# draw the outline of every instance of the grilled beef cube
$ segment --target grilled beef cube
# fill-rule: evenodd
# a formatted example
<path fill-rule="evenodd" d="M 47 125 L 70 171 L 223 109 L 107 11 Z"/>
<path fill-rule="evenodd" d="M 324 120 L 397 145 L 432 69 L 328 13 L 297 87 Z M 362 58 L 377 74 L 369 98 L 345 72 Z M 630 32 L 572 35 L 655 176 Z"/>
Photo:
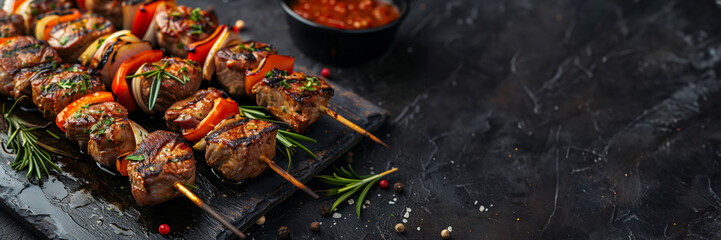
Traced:
<path fill-rule="evenodd" d="M 74 7 L 74 0 L 29 0 L 26 6 L 26 3 L 20 5 L 15 13 L 20 15 L 23 17 L 25 26 L 27 33 L 34 33 L 36 23 L 40 16 L 49 12 L 59 10 L 64 10 L 69 9 Z"/>
<path fill-rule="evenodd" d="M 136 145 L 135 140 L 130 121 L 126 118 L 118 118 L 109 116 L 105 116 L 95 123 L 89 130 L 89 139 L 87 143 L 88 154 L 97 162 L 104 166 L 115 166 L 117 157 L 133 151 Z"/>
<path fill-rule="evenodd" d="M 31 37 L 23 36 L 19 36 L 0 42 L 0 85 L 7 91 L 3 91 L 2 94 L 7 95 L 9 94 L 9 85 L 13 85 L 13 73 L 17 73 L 21 68 L 37 66 L 44 63 L 48 63 L 54 61 L 59 63 L 60 59 L 55 50 L 51 48 L 43 41 L 39 41 Z"/>
<path fill-rule="evenodd" d="M 9 96 L 17 99 L 23 96 L 32 96 L 31 82 L 37 80 L 47 78 L 53 75 L 54 72 L 57 67 L 57 64 L 53 62 L 54 63 L 47 63 L 32 67 L 25 68 L 15 71 L 12 75 L 12 81 L 5 84 L 0 91 L 1 95 Z"/>
<path fill-rule="evenodd" d="M 242 97 L 246 95 L 245 88 L 245 83 L 244 79 L 246 74 L 246 70 L 256 69 L 265 58 L 269 55 L 278 53 L 271 45 L 265 43 L 253 41 L 249 41 L 238 45 L 226 47 L 218 50 L 215 56 L 215 63 L 218 82 L 222 88 L 226 90 L 231 97 Z"/>
<path fill-rule="evenodd" d="M 206 160 L 208 165 L 212 167 L 226 178 L 235 181 L 241 181 L 248 178 L 254 178 L 261 174 L 267 167 L 267 164 L 261 160 L 261 155 L 271 159 L 275 156 L 276 137 L 275 137 L 278 129 L 277 125 L 265 121 L 246 118 L 239 119 L 229 119 L 224 121 L 236 121 L 224 126 L 222 122 L 218 126 L 222 126 L 209 134 L 206 138 L 207 145 L 205 155 Z"/>
<path fill-rule="evenodd" d="M 86 149 L 90 138 L 90 134 L 100 132 L 102 130 L 97 127 L 105 127 L 102 125 L 94 126 L 99 122 L 103 119 L 122 119 L 126 118 L 128 113 L 126 108 L 116 102 L 103 102 L 99 103 L 95 103 L 84 106 L 74 114 L 67 119 L 64 128 L 66 129 L 65 134 L 70 141 L 75 142 L 83 149 Z M 110 134 L 109 139 L 113 140 L 113 134 L 117 132 L 112 129 L 108 130 L 103 128 L 102 131 Z M 95 137 L 101 137 L 97 133 Z M 95 131 L 91 130 L 95 126 Z M 132 131 L 130 135 L 132 137 Z"/>
<path fill-rule="evenodd" d="M 214 88 L 210 88 L 206 90 L 200 90 L 191 96 L 175 103 L 169 107 L 165 114 L 164 118 L 169 129 L 176 132 L 180 132 L 183 129 L 191 129 L 196 127 L 208 114 L 213 109 L 214 100 L 223 96 L 223 93 L 219 90 Z"/>
<path fill-rule="evenodd" d="M 163 48 L 168 51 L 173 55 L 183 58 L 187 57 L 188 50 L 184 47 L 191 43 L 206 39 L 213 33 L 218 25 L 218 20 L 214 13 L 196 8 L 195 9 L 183 6 L 174 6 L 171 4 L 166 4 L 160 6 L 156 11 L 155 20 L 157 25 L 156 36 L 159 47 Z"/>
<path fill-rule="evenodd" d="M 138 204 L 142 206 L 146 206 L 155 205 L 164 202 L 181 195 L 173 186 L 176 181 L 182 184 L 194 184 L 195 180 L 195 161 L 192 150 L 186 141 L 177 133 L 165 131 L 156 131 L 151 133 L 144 139 L 135 152 L 130 154 L 126 159 L 130 160 L 128 166 L 128 171 L 132 189 L 131 191 Z"/>
<path fill-rule="evenodd" d="M 0 37 L 12 37 L 21 35 L 25 34 L 25 27 L 23 18 L 19 15 L 17 15 L 0 10 Z"/>
<path fill-rule="evenodd" d="M 167 57 L 155 63 L 147 63 L 140 67 L 135 74 L 140 74 L 152 71 L 157 71 L 165 66 L 164 71 L 178 78 L 176 79 L 163 77 L 161 83 L 155 105 L 153 111 L 165 112 L 167 108 L 176 102 L 192 95 L 199 87 L 202 80 L 202 74 L 198 64 L 195 62 L 185 60 L 175 57 Z M 137 103 L 147 107 L 148 105 L 148 97 L 150 93 L 152 83 L 154 78 L 150 78 L 143 76 L 138 76 L 142 82 L 140 83 L 141 87 L 141 93 L 143 102 Z"/>
<path fill-rule="evenodd" d="M 53 119 L 61 110 L 74 101 L 88 94 L 100 91 L 104 91 L 105 87 L 97 75 L 87 68 L 78 64 L 64 66 L 55 70 L 54 74 L 50 77 L 36 80 L 31 82 L 33 100 L 39 111 L 43 113 L 45 117 Z"/>
<path fill-rule="evenodd" d="M 121 1 L 115 0 L 84 0 L 86 8 L 88 12 L 97 14 L 104 17 L 110 21 L 117 28 L 121 28 L 123 23 L 123 13 L 121 3 Z"/>
<path fill-rule="evenodd" d="M 301 133 L 307 130 L 308 126 L 319 120 L 322 114 L 320 110 L 320 106 L 327 106 L 329 99 L 334 95 L 334 90 L 323 79 L 316 77 L 308 76 L 301 72 L 297 72 L 290 74 L 284 71 L 274 70 L 265 75 L 267 77 L 253 87 L 252 91 L 256 98 L 257 105 L 266 107 L 274 117 L 290 125 L 295 132 Z"/>
<path fill-rule="evenodd" d="M 58 24 L 53 27 L 48 38 L 48 44 L 57 51 L 61 58 L 66 62 L 75 62 L 85 49 L 99 37 L 115 32 L 115 28 L 110 21 L 99 15 L 93 14 L 84 14 L 81 18 L 71 21 Z"/>

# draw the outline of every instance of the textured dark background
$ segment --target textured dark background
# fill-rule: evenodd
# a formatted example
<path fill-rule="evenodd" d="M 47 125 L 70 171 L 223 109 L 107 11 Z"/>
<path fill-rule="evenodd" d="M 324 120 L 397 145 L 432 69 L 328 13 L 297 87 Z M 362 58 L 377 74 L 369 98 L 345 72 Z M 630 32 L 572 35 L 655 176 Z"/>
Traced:
<path fill-rule="evenodd" d="M 361 173 L 399 167 L 401 171 L 389 177 L 390 182 L 403 181 L 407 190 L 403 195 L 375 188 L 369 193 L 371 204 L 359 220 L 347 202 L 340 207 L 341 218 L 321 218 L 317 207 L 333 199 L 313 200 L 299 192 L 267 214 L 267 224 L 246 231 L 256 239 L 274 239 L 278 226 L 287 225 L 294 239 L 437 239 L 442 229 L 452 225 L 454 239 L 605 238 L 721 238 L 721 167 L 721 114 L 719 110 L 721 83 L 716 75 L 721 55 L 721 10 L 712 0 L 680 1 L 611 0 L 607 1 L 542 1 L 520 0 L 472 1 L 411 1 L 411 13 L 399 30 L 398 39 L 387 54 L 360 66 L 338 67 L 308 59 L 296 50 L 289 39 L 285 17 L 275 1 L 179 1 L 194 6 L 214 5 L 222 22 L 231 23 L 237 18 L 245 19 L 248 28 L 242 36 L 275 44 L 283 54 L 297 55 L 297 64 L 317 73 L 325 66 L 333 71 L 333 80 L 389 110 L 392 118 L 376 134 L 392 146 L 391 151 L 366 140 L 353 149 L 354 168 Z M 0 212 L 0 234 L 5 238 L 35 238 L 29 231 L 6 213 Z M 403 236 L 395 233 L 391 227 L 402 220 L 407 207 L 411 209 Z M 311 233 L 308 226 L 313 220 L 322 222 L 320 234 Z M 315 190 L 324 187 L 313 183 Z"/>

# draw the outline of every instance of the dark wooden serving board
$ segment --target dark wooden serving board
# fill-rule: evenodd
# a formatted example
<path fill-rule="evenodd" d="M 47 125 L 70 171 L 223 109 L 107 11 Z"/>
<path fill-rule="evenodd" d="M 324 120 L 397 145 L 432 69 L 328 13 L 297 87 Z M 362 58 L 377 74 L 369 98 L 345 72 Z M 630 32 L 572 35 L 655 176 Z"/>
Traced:
<path fill-rule="evenodd" d="M 79 159 L 60 158 L 56 161 L 63 171 L 44 178 L 40 184 L 27 180 L 25 171 L 17 172 L 9 167 L 14 155 L 0 153 L 0 195 L 2 206 L 31 228 L 50 239 L 157 239 L 165 238 L 158 233 L 158 224 L 167 223 L 172 227 L 172 237 L 182 237 L 190 239 L 229 238 L 234 236 L 218 222 L 184 198 L 178 198 L 154 207 L 141 207 L 137 205 L 131 195 L 127 178 L 113 175 L 100 169 L 93 160 L 83 154 Z M 240 184 L 226 182 L 218 178 L 204 162 L 204 152 L 194 152 L 197 163 L 197 177 L 195 193 L 242 230 L 250 226 L 256 219 L 291 195 L 298 189 L 268 169 L 257 178 Z M 361 136 L 325 115 L 318 123 L 314 124 L 306 135 L 315 139 L 319 143 L 306 145 L 319 157 L 315 160 L 307 154 L 300 152 L 293 157 L 290 173 L 300 180 L 306 182 L 361 140 Z M 330 102 L 330 108 L 362 127 L 371 131 L 382 125 L 388 116 L 385 110 L 341 87 L 331 83 L 337 92 Z M 138 122 L 150 131 L 163 128 L 160 116 L 131 115 L 130 118 Z M 76 152 L 75 147 L 63 140 L 58 141 L 48 137 L 41 139 L 61 148 Z M 27 119 L 40 119 L 40 115 L 33 111 L 19 112 Z M 274 161 L 284 168 L 288 163 L 287 159 L 277 153 Z"/>

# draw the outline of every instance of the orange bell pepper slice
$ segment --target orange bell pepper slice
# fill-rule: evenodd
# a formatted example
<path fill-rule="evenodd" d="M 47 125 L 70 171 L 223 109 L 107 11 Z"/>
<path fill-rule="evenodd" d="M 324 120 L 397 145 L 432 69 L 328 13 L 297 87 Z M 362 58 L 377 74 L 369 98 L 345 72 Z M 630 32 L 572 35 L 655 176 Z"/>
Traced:
<path fill-rule="evenodd" d="M 124 106 L 129 112 L 136 110 L 138 107 L 134 99 L 133 95 L 129 86 L 129 81 L 132 80 L 125 77 L 135 73 L 144 63 L 151 62 L 155 62 L 161 60 L 163 57 L 163 50 L 146 50 L 124 61 L 118 69 L 114 77 L 111 87 L 112 92 L 117 96 L 117 102 Z"/>
<path fill-rule="evenodd" d="M 203 40 L 186 45 L 186 50 L 188 50 L 188 54 L 187 59 L 197 62 L 202 65 L 203 65 L 208 54 L 215 43 L 220 37 L 223 32 L 227 27 L 227 25 L 219 25 L 215 30 L 209 37 Z"/>
<path fill-rule="evenodd" d="M 74 101 L 63 109 L 56 117 L 56 125 L 63 131 L 65 131 L 65 124 L 70 117 L 71 117 L 83 107 L 88 104 L 103 102 L 111 102 L 115 100 L 111 92 L 101 91 L 86 95 Z"/>
<path fill-rule="evenodd" d="M 14 2 L 13 3 L 12 12 L 10 13 L 18 14 L 17 11 L 17 9 L 25 2 L 30 0 L 18 0 Z"/>
<path fill-rule="evenodd" d="M 216 125 L 225 119 L 234 115 L 239 114 L 238 104 L 234 101 L 229 98 L 225 99 L 221 98 L 214 99 L 213 109 L 208 113 L 207 117 L 200 122 L 196 128 L 187 130 L 185 129 L 182 130 L 183 137 L 192 142 L 196 142 L 206 136 L 206 134 L 213 130 Z"/>
<path fill-rule="evenodd" d="M 252 92 L 252 87 L 263 79 L 265 78 L 265 74 L 270 71 L 274 69 L 282 70 L 291 73 L 293 72 L 294 62 L 294 57 L 291 56 L 277 55 L 276 54 L 267 56 L 263 65 L 258 67 L 259 69 L 250 71 L 246 73 L 245 82 L 245 88 L 247 95 L 254 99 Z"/>
<path fill-rule="evenodd" d="M 58 24 L 67 22 L 72 21 L 78 19 L 82 17 L 82 13 L 79 10 L 75 9 L 71 9 L 68 11 L 64 11 L 66 12 L 59 13 L 59 16 L 57 20 L 51 21 L 46 24 L 43 29 L 44 37 L 46 41 L 49 39 L 51 33 L 54 26 L 58 25 Z"/>
<path fill-rule="evenodd" d="M 117 159 L 116 162 L 116 169 L 122 176 L 126 176 L 127 178 L 128 174 L 127 167 L 129 163 L 129 159 L 128 161 L 125 157 L 128 155 L 124 156 L 123 155 L 122 159 Z"/>
<path fill-rule="evenodd" d="M 140 37 L 144 36 L 150 25 L 153 20 L 157 8 L 161 3 L 165 5 L 165 0 L 158 0 L 142 4 L 136 11 L 136 12 L 131 29 L 131 33 L 136 36 L 140 36 Z"/>

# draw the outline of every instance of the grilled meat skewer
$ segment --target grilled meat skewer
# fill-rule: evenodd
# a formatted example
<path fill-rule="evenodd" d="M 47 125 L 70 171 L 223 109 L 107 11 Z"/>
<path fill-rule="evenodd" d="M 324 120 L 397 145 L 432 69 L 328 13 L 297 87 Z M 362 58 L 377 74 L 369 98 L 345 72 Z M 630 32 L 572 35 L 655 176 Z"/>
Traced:
<path fill-rule="evenodd" d="M 249 41 L 241 44 L 220 49 L 215 55 L 216 76 L 218 80 L 218 84 L 224 89 L 233 97 L 242 97 L 246 95 L 245 90 L 245 79 L 246 71 L 258 68 L 261 63 L 269 54 L 277 54 L 277 51 L 273 48 L 269 44 L 255 41 Z"/>

